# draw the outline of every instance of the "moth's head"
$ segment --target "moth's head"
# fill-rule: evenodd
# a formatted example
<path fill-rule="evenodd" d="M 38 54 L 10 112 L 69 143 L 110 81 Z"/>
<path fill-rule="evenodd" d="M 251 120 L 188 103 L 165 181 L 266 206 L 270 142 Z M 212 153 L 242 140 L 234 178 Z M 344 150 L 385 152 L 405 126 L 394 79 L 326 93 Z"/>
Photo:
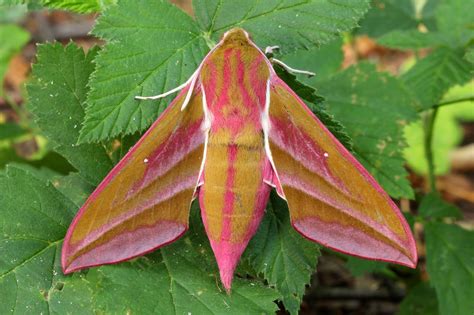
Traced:
<path fill-rule="evenodd" d="M 225 43 L 232 43 L 249 44 L 251 40 L 248 32 L 241 28 L 234 28 L 224 33 L 222 40 Z"/>

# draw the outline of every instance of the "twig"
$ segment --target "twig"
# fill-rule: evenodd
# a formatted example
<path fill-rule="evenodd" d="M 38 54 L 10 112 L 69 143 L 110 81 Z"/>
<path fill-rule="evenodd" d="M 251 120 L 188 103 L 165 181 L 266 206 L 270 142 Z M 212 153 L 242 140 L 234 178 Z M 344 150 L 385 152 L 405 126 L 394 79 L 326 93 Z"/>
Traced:
<path fill-rule="evenodd" d="M 46 18 L 42 12 L 35 12 L 31 13 L 38 27 L 38 33 L 33 35 L 33 40 L 37 42 L 49 41 L 53 41 L 55 38 L 53 30 L 51 24 L 50 24 L 48 19 Z"/>
<path fill-rule="evenodd" d="M 468 96 L 467 96 L 457 99 L 450 100 L 443 102 L 442 102 L 434 106 L 434 108 L 438 108 L 444 106 L 458 103 L 463 102 L 468 102 L 466 101 L 474 102 L 474 96 L 472 95 Z"/>
<path fill-rule="evenodd" d="M 92 29 L 94 25 L 94 21 L 83 21 L 78 23 L 63 23 L 57 26 L 53 26 L 53 32 L 56 40 L 64 40 L 72 38 L 80 38 L 87 37 Z"/>
<path fill-rule="evenodd" d="M 451 162 L 451 166 L 453 170 L 466 171 L 474 170 L 474 143 L 458 148 L 451 152 L 450 157 Z"/>
<path fill-rule="evenodd" d="M 425 134 L 424 141 L 424 148 L 427 161 L 428 165 L 428 172 L 429 192 L 436 192 L 436 181 L 434 161 L 433 155 L 432 144 L 434 128 L 434 125 L 438 111 L 438 107 L 436 107 L 430 112 L 429 112 L 425 118 L 425 126 L 424 130 Z"/>
<path fill-rule="evenodd" d="M 443 102 L 441 102 L 429 108 L 420 109 L 419 112 L 423 112 L 428 110 L 435 109 L 445 106 L 463 102 L 474 102 L 474 97 L 473 95 L 469 95 L 469 96 L 462 97 L 457 99 L 448 100 Z"/>
<path fill-rule="evenodd" d="M 39 13 L 35 13 L 34 17 L 39 27 L 39 31 L 32 34 L 32 40 L 35 42 L 40 42 L 58 40 L 64 40 L 82 38 L 89 37 L 89 34 L 93 27 L 95 22 L 92 20 L 85 20 L 78 22 L 65 22 L 58 25 L 51 25 L 46 17 Z"/>

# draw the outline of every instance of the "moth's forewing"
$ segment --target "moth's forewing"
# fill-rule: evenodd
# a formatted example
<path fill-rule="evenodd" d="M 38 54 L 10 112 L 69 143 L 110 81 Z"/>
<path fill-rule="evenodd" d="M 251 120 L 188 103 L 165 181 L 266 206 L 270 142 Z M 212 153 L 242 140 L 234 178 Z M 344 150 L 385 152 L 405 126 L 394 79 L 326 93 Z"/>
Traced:
<path fill-rule="evenodd" d="M 204 119 L 202 104 L 202 94 L 197 88 L 189 104 L 183 112 L 180 109 L 189 86 L 178 96 L 138 142 L 114 168 L 97 188 L 81 208 L 69 228 L 62 248 L 62 265 L 65 273 L 92 266 L 119 262 L 143 254 L 173 241 L 181 236 L 187 229 L 190 204 L 193 198 L 203 158 L 205 135 L 202 126 Z"/>
<path fill-rule="evenodd" d="M 269 115 L 270 119 L 269 145 L 276 170 L 275 185 L 283 188 L 284 197 L 288 202 L 292 224 L 296 230 L 309 239 L 341 252 L 365 258 L 392 262 L 412 267 L 416 266 L 417 256 L 415 243 L 409 227 L 403 216 L 390 198 L 362 165 L 347 151 L 286 84 L 275 75 L 271 82 Z"/>

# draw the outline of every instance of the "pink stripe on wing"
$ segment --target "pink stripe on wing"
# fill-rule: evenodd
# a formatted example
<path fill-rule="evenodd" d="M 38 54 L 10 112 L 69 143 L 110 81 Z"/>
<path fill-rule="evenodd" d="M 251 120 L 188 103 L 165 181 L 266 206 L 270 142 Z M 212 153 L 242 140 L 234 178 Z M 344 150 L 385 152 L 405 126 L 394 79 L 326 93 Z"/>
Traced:
<path fill-rule="evenodd" d="M 314 186 L 299 179 L 300 178 L 292 177 L 284 173 L 279 175 L 281 180 L 285 185 L 303 192 L 307 195 L 328 205 L 342 212 L 358 221 L 362 222 L 366 225 L 370 226 L 380 233 L 397 242 L 398 245 L 405 247 L 407 240 L 403 240 L 382 222 L 378 222 L 358 211 L 354 211 L 354 209 L 345 205 L 341 202 L 334 198 L 321 192 L 314 188 Z M 314 218 L 317 218 L 317 213 L 315 212 Z M 307 218 L 313 218 L 312 216 Z"/>
<path fill-rule="evenodd" d="M 68 273 L 81 269 L 106 264 L 113 264 L 139 256 L 155 250 L 158 248 L 166 245 L 181 237 L 187 229 L 185 225 L 174 222 L 166 221 L 162 221 L 153 226 L 147 226 L 139 227 L 133 231 L 126 232 L 116 236 L 110 241 L 91 250 L 76 258 L 63 272 Z"/>
<path fill-rule="evenodd" d="M 177 128 L 173 133 L 171 137 L 146 158 L 146 162 L 147 166 L 142 180 L 136 183 L 127 195 L 127 200 L 146 187 L 168 172 L 191 153 L 203 144 L 205 137 L 201 129 L 203 121 L 201 120 L 185 128 Z"/>
<path fill-rule="evenodd" d="M 349 191 L 342 181 L 334 175 L 332 173 L 330 169 L 325 155 L 325 151 L 308 135 L 295 125 L 273 117 L 270 117 L 272 128 L 271 129 L 272 131 L 269 136 L 272 142 L 286 152 L 293 158 L 312 172 L 320 176 L 321 178 L 335 187 L 345 195 L 354 198 L 353 193 Z"/>
<path fill-rule="evenodd" d="M 293 222 L 293 226 L 300 234 L 309 239 L 330 248 L 347 254 L 369 259 L 390 262 L 405 265 L 412 268 L 416 268 L 416 259 L 414 263 L 408 256 L 404 255 L 398 250 L 387 244 L 373 238 L 359 230 L 350 226 L 342 225 L 335 222 L 326 222 L 313 218 L 308 218 Z M 355 248 L 354 244 L 359 244 Z"/>
<path fill-rule="evenodd" d="M 79 251 L 94 242 L 106 233 L 119 226 L 125 222 L 132 219 L 138 215 L 146 211 L 168 199 L 170 199 L 179 193 L 187 189 L 190 189 L 194 187 L 196 183 L 196 176 L 189 176 L 180 180 L 178 184 L 167 187 L 163 190 L 156 193 L 151 199 L 142 201 L 137 208 L 130 209 L 119 216 L 116 217 L 108 222 L 99 229 L 90 232 L 84 239 L 77 243 L 69 245 L 70 251 L 75 252 Z"/>
<path fill-rule="evenodd" d="M 285 82 L 280 79 L 277 75 L 273 74 L 271 77 L 271 85 L 274 90 L 276 85 L 283 87 L 288 93 L 294 97 L 307 113 L 311 117 L 313 118 L 315 122 L 330 138 L 335 143 L 335 147 L 344 158 L 358 170 L 363 177 L 386 201 L 392 210 L 394 211 L 402 225 L 407 238 L 406 243 L 408 246 L 410 253 L 413 258 L 414 264 L 407 266 L 416 266 L 417 254 L 416 244 L 408 224 L 400 211 L 393 201 L 382 188 L 373 177 L 351 153 L 331 134 L 325 125 L 321 123 L 319 119 L 314 114 Z"/>

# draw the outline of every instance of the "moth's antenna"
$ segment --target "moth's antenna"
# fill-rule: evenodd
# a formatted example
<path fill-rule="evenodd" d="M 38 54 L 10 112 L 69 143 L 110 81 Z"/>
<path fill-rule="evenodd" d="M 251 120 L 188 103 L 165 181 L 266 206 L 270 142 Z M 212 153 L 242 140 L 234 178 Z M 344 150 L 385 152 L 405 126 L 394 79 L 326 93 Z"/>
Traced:
<path fill-rule="evenodd" d="M 281 61 L 277 59 L 273 58 L 269 59 L 274 63 L 275 63 L 281 66 L 286 70 L 291 73 L 296 74 L 304 74 L 310 77 L 315 76 L 315 73 L 309 71 L 301 70 L 296 69 L 292 68 Z"/>
<path fill-rule="evenodd" d="M 178 91 L 179 91 L 185 87 L 188 83 L 189 82 L 185 82 L 185 83 L 173 89 L 161 94 L 152 96 L 135 96 L 135 99 L 138 100 L 153 100 L 163 98 Z"/>

